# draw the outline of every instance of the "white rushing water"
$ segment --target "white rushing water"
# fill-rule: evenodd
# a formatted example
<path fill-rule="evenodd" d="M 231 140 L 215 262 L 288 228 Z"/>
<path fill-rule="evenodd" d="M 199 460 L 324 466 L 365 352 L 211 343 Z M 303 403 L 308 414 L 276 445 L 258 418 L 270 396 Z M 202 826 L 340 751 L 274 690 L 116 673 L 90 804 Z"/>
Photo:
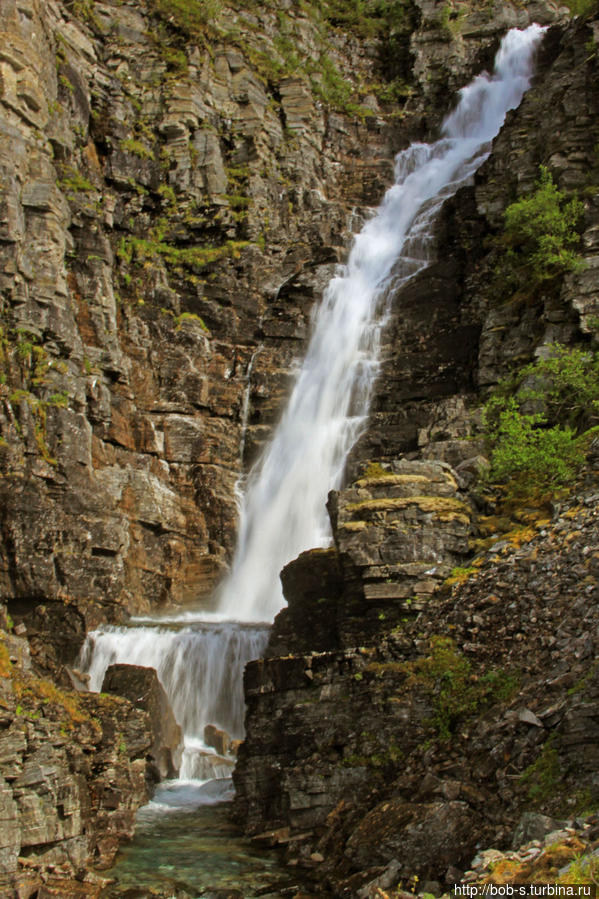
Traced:
<path fill-rule="evenodd" d="M 379 208 L 356 237 L 347 263 L 330 283 L 313 318 L 312 338 L 286 409 L 269 446 L 249 477 L 241 505 L 238 544 L 230 573 L 219 590 L 217 615 L 182 616 L 167 626 L 165 621 L 125 628 L 107 627 L 88 636 L 80 665 L 89 672 L 91 689 L 99 690 L 107 665 L 119 662 L 155 667 L 186 736 L 182 778 L 208 779 L 203 733 L 205 724 L 215 724 L 237 737 L 243 734 L 242 672 L 247 661 L 260 655 L 267 638 L 267 629 L 258 622 L 271 622 L 284 603 L 278 575 L 284 565 L 304 550 L 328 544 L 330 537 L 325 505 L 328 492 L 340 485 L 347 454 L 364 427 L 379 363 L 380 336 L 387 319 L 389 287 L 396 289 L 428 263 L 433 221 L 444 201 L 469 180 L 487 156 L 509 110 L 517 107 L 530 82 L 534 51 L 544 30 L 535 24 L 524 31 L 512 30 L 503 40 L 492 77 L 484 72 L 461 92 L 458 105 L 445 121 L 440 139 L 432 144 L 416 143 L 396 157 L 395 183 L 387 192 Z M 220 776 L 217 761 L 212 776 Z"/>
<path fill-rule="evenodd" d="M 325 506 L 328 492 L 340 485 L 347 455 L 364 426 L 379 365 L 379 341 L 386 320 L 388 287 L 392 280 L 394 287 L 427 265 L 432 222 L 444 200 L 465 184 L 489 153 L 491 142 L 503 124 L 507 111 L 518 105 L 531 80 L 533 53 L 543 31 L 535 24 L 524 31 L 512 30 L 505 38 L 498 53 L 493 77 L 483 73 L 462 90 L 457 108 L 444 122 L 441 139 L 433 144 L 415 144 L 396 157 L 395 180 L 376 213 L 355 238 L 347 264 L 329 284 L 314 318 L 312 339 L 287 407 L 263 458 L 249 478 L 241 510 L 238 544 L 230 575 L 220 588 L 219 611 L 232 618 L 249 621 L 271 621 L 284 604 L 278 575 L 284 565 L 306 549 L 325 545 L 331 540 Z"/>

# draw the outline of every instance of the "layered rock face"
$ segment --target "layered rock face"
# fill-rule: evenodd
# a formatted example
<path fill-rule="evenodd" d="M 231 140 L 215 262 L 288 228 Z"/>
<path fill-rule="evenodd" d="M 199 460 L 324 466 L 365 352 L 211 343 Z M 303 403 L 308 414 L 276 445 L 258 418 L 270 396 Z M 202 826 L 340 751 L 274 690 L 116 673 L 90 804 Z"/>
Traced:
<path fill-rule="evenodd" d="M 434 133 L 454 91 L 490 61 L 501 36 L 510 25 L 559 21 L 566 13 L 554 3 L 438 4 L 423 0 L 402 4 L 402 22 L 387 22 L 382 40 L 321 17 L 317 5 L 247 4 L 225 8 L 218 24 L 184 22 L 158 2 L 0 0 L 0 590 L 20 628 L 25 625 L 36 672 L 63 682 L 87 629 L 101 621 L 207 599 L 231 552 L 235 523 L 235 484 L 272 431 L 308 333 L 311 307 L 346 251 L 350 236 L 391 183 L 393 154 L 413 139 Z M 470 407 L 477 392 L 549 339 L 578 339 L 595 331 L 596 22 L 548 34 L 538 84 L 511 120 L 477 181 L 447 205 L 437 233 L 437 261 L 395 299 L 372 422 L 349 467 L 361 477 L 329 502 L 337 546 L 302 557 L 283 572 L 290 607 L 273 631 L 269 658 L 250 669 L 248 738 L 237 775 L 240 807 L 253 830 L 287 826 L 309 868 L 327 853 L 336 865 L 331 885 L 368 868 L 365 833 L 380 834 L 374 860 L 383 867 L 398 847 L 382 833 L 388 823 L 414 851 L 404 864 L 430 872 L 472 840 L 466 819 L 489 787 L 490 773 L 467 777 L 439 765 L 415 806 L 413 792 L 432 719 L 440 715 L 423 660 L 466 652 L 466 623 L 454 621 L 457 649 L 426 641 L 439 634 L 426 610 L 440 582 L 467 557 L 472 509 L 463 492 L 477 464 Z M 94 860 L 108 863 L 146 793 L 147 755 L 154 741 L 145 714 L 125 701 L 49 693 L 45 680 L 19 673 L 27 653 L 5 621 L 8 666 L 2 672 L 5 757 L 3 876 L 7 885 L 78 875 Z M 549 162 L 563 187 L 587 189 L 584 246 L 588 267 L 542 294 L 506 303 L 493 273 L 499 252 L 491 244 L 508 202 L 534 183 L 540 162 Z M 428 823 L 455 820 L 446 853 L 427 861 L 414 823 L 420 814 Z M 565 712 L 576 762 L 583 763 L 580 717 L 571 703 Z M 407 781 L 393 786 L 389 818 L 378 804 L 407 758 Z M 533 740 L 514 749 L 522 765 L 535 764 Z M 512 796 L 507 794 L 493 834 L 508 827 Z M 428 615 L 424 638 L 410 622 L 418 612 Z M 397 462 L 399 453 L 424 456 L 426 461 Z M 360 468 L 370 457 L 384 461 L 384 468 Z M 506 753 L 514 734 L 507 718 Z"/>
<path fill-rule="evenodd" d="M 412 462 L 398 466 L 401 473 L 384 472 L 358 481 L 355 486 L 330 497 L 335 549 L 306 552 L 283 570 L 282 581 L 288 606 L 275 621 L 264 660 L 249 664 L 246 675 L 247 731 L 234 776 L 239 813 L 250 831 L 289 826 L 293 831 L 318 826 L 345 796 L 358 796 L 365 786 L 363 764 L 350 765 L 345 759 L 385 755 L 394 743 L 395 722 L 383 725 L 383 706 L 378 708 L 379 697 L 361 688 L 363 661 L 375 653 L 382 634 L 413 618 L 426 604 L 428 597 L 469 550 L 466 537 L 471 511 L 456 495 L 457 484 L 450 469 L 439 464 Z M 367 733 L 355 734 L 358 723 L 370 720 Z"/>
<path fill-rule="evenodd" d="M 176 15 L 164 18 L 158 4 L 80 2 L 72 10 L 58 2 L 2 0 L 2 156 L 2 511 L 0 551 L 3 593 L 28 602 L 74 600 L 85 607 L 89 622 L 135 610 L 196 601 L 209 594 L 230 553 L 235 528 L 235 481 L 269 433 L 286 392 L 293 363 L 302 354 L 311 306 L 345 251 L 352 228 L 392 180 L 393 152 L 437 123 L 447 104 L 447 84 L 460 86 L 489 58 L 506 26 L 559 16 L 556 5 L 496 3 L 492 13 L 467 6 L 444 17 L 434 3 L 407 4 L 400 24 L 382 41 L 324 26 L 316 11 L 232 8 L 215 31 L 205 24 L 192 35 Z M 394 102 L 376 100 L 381 81 L 401 88 Z M 307 61 L 294 75 L 292 51 Z"/>
<path fill-rule="evenodd" d="M 388 875 L 388 885 L 415 877 L 442 885 L 457 882 L 475 854 L 475 847 L 511 845 L 523 811 L 534 808 L 567 818 L 597 802 L 595 659 L 597 651 L 597 563 L 598 552 L 596 475 L 578 497 L 557 508 L 555 516 L 495 542 L 474 568 L 455 567 L 445 586 L 427 599 L 395 600 L 394 614 L 368 591 L 368 565 L 358 573 L 345 557 L 343 532 L 335 531 L 337 549 L 311 557 L 307 552 L 285 570 L 283 580 L 290 606 L 278 616 L 264 659 L 246 668 L 247 732 L 235 773 L 237 813 L 250 835 L 287 846 L 287 861 L 332 895 L 368 897 Z M 439 509 L 429 517 L 429 527 L 445 529 L 445 562 L 459 558 L 460 531 L 452 533 Z M 396 519 L 396 553 L 403 553 L 402 532 L 411 520 L 408 505 Z M 410 562 L 392 587 L 410 586 Z M 423 495 L 410 498 L 422 507 Z"/>
<path fill-rule="evenodd" d="M 383 351 L 384 364 L 367 432 L 353 454 L 355 459 L 392 458 L 399 452 L 443 459 L 455 466 L 473 455 L 470 441 L 478 426 L 470 411 L 480 403 L 480 394 L 512 370 L 530 360 L 540 346 L 555 342 L 567 344 L 596 337 L 596 194 L 597 92 L 596 21 L 565 29 L 549 29 L 540 51 L 533 85 L 496 140 L 489 159 L 476 174 L 474 187 L 462 189 L 445 207 L 437 228 L 437 259 L 394 298 L 394 312 Z M 501 269 L 505 248 L 500 242 L 504 210 L 513 200 L 533 189 L 541 165 L 548 165 L 561 189 L 579 192 L 585 203 L 580 269 L 535 291 L 523 286 L 511 288 Z"/>
<path fill-rule="evenodd" d="M 4 28 L 2 66 L 2 392 L 2 591 L 11 598 L 79 601 L 102 608 L 89 617 L 115 617 L 119 611 L 196 601 L 209 592 L 230 551 L 235 519 L 234 482 L 270 428 L 285 392 L 291 363 L 302 351 L 310 307 L 350 234 L 351 206 L 376 198 L 389 178 L 396 137 L 381 116 L 355 122 L 320 105 L 301 79 L 287 78 L 274 90 L 256 61 L 275 51 L 275 13 L 231 13 L 245 39 L 186 45 L 175 24 L 154 18 L 142 3 L 80 4 L 87 20 L 77 22 L 63 5 L 7 2 L 0 9 Z M 289 23 L 307 56 L 321 53 L 313 23 L 301 17 Z M 350 51 L 358 72 L 372 65 L 354 41 Z M 350 49 L 340 36 L 337 54 Z"/>
<path fill-rule="evenodd" d="M 37 677 L 31 669 L 27 640 L 4 631 L 0 637 L 0 757 L 3 765 L 0 781 L 0 888 L 4 896 L 33 896 L 45 883 L 59 895 L 69 895 L 75 878 L 88 884 L 80 884 L 81 895 L 93 895 L 94 875 L 85 876 L 90 864 L 101 869 L 110 866 L 121 841 L 132 836 L 136 809 L 148 799 L 152 782 L 146 756 L 152 745 L 152 728 L 148 713 L 115 696 L 75 693 L 57 688 L 51 681 Z M 2 609 L 1 623 L 7 629 L 11 626 Z"/>

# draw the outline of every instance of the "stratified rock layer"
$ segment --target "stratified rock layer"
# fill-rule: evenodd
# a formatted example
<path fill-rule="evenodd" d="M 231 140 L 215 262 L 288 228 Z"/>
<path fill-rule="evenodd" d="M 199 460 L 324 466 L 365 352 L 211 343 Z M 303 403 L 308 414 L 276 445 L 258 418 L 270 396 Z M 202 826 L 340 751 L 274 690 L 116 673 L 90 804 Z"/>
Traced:
<path fill-rule="evenodd" d="M 146 757 L 153 743 L 149 715 L 123 698 L 61 690 L 50 681 L 36 677 L 31 670 L 26 641 L 4 630 L 0 630 L 0 757 L 2 768 L 0 780 L 0 890 L 4 896 L 34 895 L 43 883 L 63 882 L 60 894 L 65 896 L 91 865 L 101 869 L 110 866 L 122 840 L 132 837 L 136 809 L 148 799 L 151 775 Z M 11 624 L 1 613 L 0 623 L 4 629 Z"/>
<path fill-rule="evenodd" d="M 597 801 L 597 711 L 596 680 L 599 525 L 596 484 L 579 498 L 559 508 L 554 518 L 497 541 L 475 569 L 458 569 L 457 585 L 434 595 L 416 619 L 407 619 L 390 630 L 383 612 L 377 635 L 370 633 L 364 645 L 340 649 L 335 641 L 326 649 L 324 635 L 331 632 L 331 601 L 317 603 L 307 593 L 304 629 L 294 647 L 293 634 L 284 628 L 285 616 L 301 616 L 301 597 L 292 595 L 289 612 L 280 613 L 265 659 L 247 666 L 248 731 L 235 774 L 237 810 L 249 833 L 272 832 L 272 839 L 288 843 L 288 859 L 338 896 L 352 896 L 392 865 L 395 881 L 414 877 L 454 883 L 479 846 L 509 846 L 523 809 L 538 809 L 567 818 Z M 308 629 L 320 638 L 318 652 L 305 648 Z M 277 655 L 281 628 L 287 636 L 284 655 Z"/>
<path fill-rule="evenodd" d="M 0 394 L 0 590 L 13 603 L 72 600 L 84 609 L 87 625 L 133 611 L 196 602 L 208 596 L 227 562 L 234 539 L 236 479 L 272 431 L 308 333 L 311 307 L 346 251 L 351 232 L 392 181 L 394 152 L 436 126 L 452 92 L 487 62 L 506 28 L 560 17 L 556 4 L 496 2 L 492 16 L 474 4 L 446 17 L 429 1 L 405 5 L 402 21 L 381 41 L 323 24 L 315 10 L 232 7 L 223 11 L 221 31 L 207 23 L 196 35 L 181 31 L 176 14 L 164 19 L 143 2 L 76 3 L 1 0 L 2 52 L 0 63 L 0 326 L 2 330 Z M 476 325 L 459 325 L 461 352 L 470 359 Z M 376 90 L 401 78 L 397 101 L 377 100 Z M 287 58 L 292 43 L 305 65 L 295 72 Z M 464 386 L 445 377 L 444 395 Z"/>

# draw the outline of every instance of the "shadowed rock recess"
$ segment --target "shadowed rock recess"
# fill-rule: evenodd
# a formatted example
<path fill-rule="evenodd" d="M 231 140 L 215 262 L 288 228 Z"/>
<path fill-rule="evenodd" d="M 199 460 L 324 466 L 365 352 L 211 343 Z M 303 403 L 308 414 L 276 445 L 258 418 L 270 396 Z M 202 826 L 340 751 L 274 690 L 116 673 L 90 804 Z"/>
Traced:
<path fill-rule="evenodd" d="M 105 688 L 121 695 L 88 694 L 73 667 L 86 633 L 99 624 L 211 602 L 212 590 L 231 559 L 236 526 L 235 486 L 271 435 L 308 338 L 311 310 L 360 227 L 393 181 L 393 156 L 412 141 L 433 139 L 459 88 L 488 66 L 508 27 L 547 24 L 531 90 L 511 114 L 474 181 L 445 204 L 436 227 L 431 265 L 393 294 L 369 424 L 348 460 L 346 486 L 328 497 L 334 546 L 304 553 L 281 572 L 288 607 L 276 619 L 265 657 L 246 668 L 247 730 L 235 774 L 236 815 L 250 834 L 284 849 L 299 879 L 320 895 L 369 897 L 416 876 L 436 893 L 459 879 L 479 847 L 507 848 L 524 811 L 567 822 L 599 803 L 597 644 L 597 458 L 591 454 L 571 493 L 553 497 L 542 521 L 520 510 L 520 530 L 501 538 L 476 480 L 486 450 L 480 435 L 480 405 L 491 387 L 551 343 L 594 348 L 599 337 L 599 18 L 594 3 L 400 0 L 368 4 L 168 2 L 156 0 L 0 0 L 0 853 L 0 891 L 6 896 L 100 896 L 102 878 L 157 777 L 176 770 L 180 735 L 156 680 L 147 669 L 112 670 Z M 581 200 L 579 267 L 528 289 L 511 289 L 502 272 L 504 210 L 534 188 L 543 164 L 560 190 Z"/>

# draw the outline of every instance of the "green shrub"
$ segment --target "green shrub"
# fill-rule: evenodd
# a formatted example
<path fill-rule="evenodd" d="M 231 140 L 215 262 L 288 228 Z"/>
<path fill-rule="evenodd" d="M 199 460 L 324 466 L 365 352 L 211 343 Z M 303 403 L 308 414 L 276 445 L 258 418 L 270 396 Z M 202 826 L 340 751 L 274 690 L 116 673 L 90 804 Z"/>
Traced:
<path fill-rule="evenodd" d="M 419 681 L 432 691 L 434 714 L 428 723 L 434 728 L 438 737 L 443 740 L 449 739 L 455 732 L 460 721 L 466 719 L 496 703 L 508 700 L 519 688 L 519 677 L 515 672 L 510 674 L 501 669 L 492 669 L 481 675 L 473 673 L 471 662 L 456 648 L 453 639 L 438 635 L 431 638 L 431 655 L 412 663 Z"/>
<path fill-rule="evenodd" d="M 568 483 L 584 461 L 584 440 L 582 436 L 599 422 L 599 359 L 596 353 L 576 348 L 567 349 L 559 345 L 552 345 L 548 356 L 526 366 L 515 375 L 499 384 L 483 408 L 483 426 L 490 452 L 490 477 L 504 483 L 509 483 L 512 492 L 524 489 L 546 488 Z"/>
<path fill-rule="evenodd" d="M 153 151 L 140 141 L 133 138 L 129 138 L 121 141 L 121 149 L 126 152 L 136 156 L 141 159 L 149 159 L 153 160 L 155 158 Z"/>
<path fill-rule="evenodd" d="M 491 456 L 491 476 L 501 481 L 514 479 L 538 486 L 567 483 L 572 477 L 585 457 L 575 438 L 575 431 L 569 427 L 546 427 L 546 418 L 542 415 L 528 415 L 520 413 L 516 400 L 511 398 L 500 413 L 497 424 L 492 433 L 494 444 Z"/>
<path fill-rule="evenodd" d="M 580 258 L 574 249 L 581 239 L 577 229 L 584 210 L 583 204 L 575 198 L 568 201 L 564 193 L 558 190 L 549 171 L 545 166 L 541 166 L 539 179 L 533 192 L 508 206 L 504 215 L 504 231 L 501 242 L 508 248 L 509 260 L 512 266 L 524 270 L 523 274 L 538 284 L 580 267 Z"/>

